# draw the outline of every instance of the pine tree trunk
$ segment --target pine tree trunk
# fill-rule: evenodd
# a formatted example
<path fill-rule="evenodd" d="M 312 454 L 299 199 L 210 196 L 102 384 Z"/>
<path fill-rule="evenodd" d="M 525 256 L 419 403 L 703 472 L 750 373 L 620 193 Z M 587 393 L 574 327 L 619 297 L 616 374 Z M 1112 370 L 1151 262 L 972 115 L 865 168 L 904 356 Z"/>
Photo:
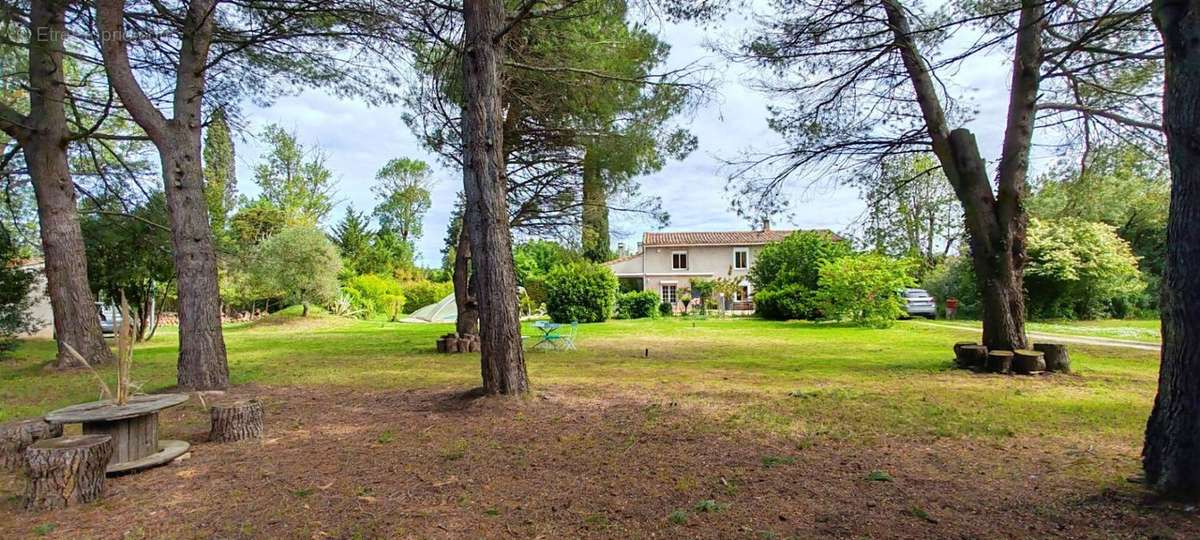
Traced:
<path fill-rule="evenodd" d="M 17 471 L 23 469 L 25 448 L 42 439 L 60 437 L 63 431 L 61 424 L 50 424 L 39 418 L 12 422 L 0 425 L 0 470 Z"/>
<path fill-rule="evenodd" d="M 465 226 L 469 228 L 478 286 L 477 297 L 480 311 L 481 369 L 485 392 L 489 394 L 519 394 L 529 391 L 521 339 L 503 163 L 503 139 L 500 100 L 502 45 L 497 42 L 506 14 L 503 1 L 497 0 L 466 0 L 463 5 L 465 54 L 463 64 L 465 106 L 463 111 Z"/>
<path fill-rule="evenodd" d="M 582 194 L 582 230 L 581 243 L 584 256 L 595 262 L 605 262 L 610 256 L 609 220 L 606 191 L 597 156 L 589 147 L 585 152 L 583 163 Z"/>
<path fill-rule="evenodd" d="M 1002 246 L 990 246 L 986 249 L 977 247 L 972 233 L 972 255 L 982 302 L 983 343 L 991 350 L 1012 350 L 1028 348 L 1024 325 L 1025 314 L 1023 282 L 1023 269 L 1016 269 L 1013 253 Z M 997 247 L 1004 251 L 996 253 Z"/>
<path fill-rule="evenodd" d="M 1200 495 L 1200 265 L 1200 148 L 1197 131 L 1200 124 L 1200 8 L 1190 2 L 1155 0 L 1153 4 L 1154 21 L 1162 36 L 1165 47 L 1165 70 L 1164 121 L 1172 180 L 1165 267 L 1162 285 L 1162 345 L 1158 391 L 1146 431 L 1143 461 L 1147 481 L 1153 488 L 1168 496 L 1194 498 Z"/>
<path fill-rule="evenodd" d="M 475 298 L 475 292 L 477 288 L 477 280 L 472 276 L 471 267 L 471 244 L 465 223 L 460 227 L 455 256 L 453 282 L 457 313 L 456 324 L 456 333 L 461 334 L 478 334 L 479 322 L 478 307 Z"/>
<path fill-rule="evenodd" d="M 1022 0 L 1003 150 L 998 173 L 999 188 L 995 194 L 974 135 L 964 128 L 950 130 L 930 68 L 921 54 L 908 21 L 908 13 L 897 0 L 884 0 L 883 6 L 928 132 L 933 150 L 963 209 L 974 267 L 983 301 L 983 343 L 990 350 L 1008 350 L 1027 347 L 1024 324 L 1023 272 L 1025 257 L 1025 215 L 1022 203 L 1024 193 L 1042 58 L 1041 31 L 1045 5 L 1035 0 Z"/>
<path fill-rule="evenodd" d="M 113 451 L 113 444 L 109 435 L 84 435 L 45 439 L 30 446 L 26 451 L 26 464 L 25 469 L 27 480 L 25 503 L 27 509 L 36 510 L 57 509 L 98 500 L 102 495 L 106 469 Z"/>
<path fill-rule="evenodd" d="M 78 217 L 75 187 L 70 175 L 67 152 L 68 131 L 64 106 L 66 96 L 62 62 L 66 1 L 40 0 L 31 3 L 30 20 L 34 35 L 46 35 L 48 39 L 30 39 L 30 121 L 32 129 L 30 136 L 22 145 L 37 201 L 44 260 L 44 269 L 54 321 L 55 336 L 59 344 L 55 367 L 75 367 L 80 364 L 62 345 L 67 343 L 92 364 L 109 364 L 114 358 L 103 338 L 88 278 L 85 251 Z"/>
<path fill-rule="evenodd" d="M 226 352 L 221 325 L 217 268 L 203 187 L 203 177 L 199 158 L 200 152 L 199 107 L 183 125 L 177 121 L 170 122 L 169 144 L 159 149 L 162 156 L 166 199 L 171 229 L 178 288 L 180 349 L 178 363 L 178 385 L 182 388 L 197 390 L 224 390 L 229 384 Z"/>
<path fill-rule="evenodd" d="M 178 285 L 180 350 L 178 362 L 178 384 L 182 389 L 217 390 L 228 387 L 228 369 L 221 325 L 215 251 L 208 216 L 201 159 L 201 114 L 215 18 L 216 0 L 188 0 L 179 33 L 178 62 L 175 68 L 172 101 L 172 118 L 168 119 L 145 92 L 134 74 L 124 22 L 125 0 L 100 0 L 95 3 L 96 21 L 101 31 L 111 38 L 99 41 L 109 83 L 120 97 L 126 110 L 153 141 L 160 156 Z"/>

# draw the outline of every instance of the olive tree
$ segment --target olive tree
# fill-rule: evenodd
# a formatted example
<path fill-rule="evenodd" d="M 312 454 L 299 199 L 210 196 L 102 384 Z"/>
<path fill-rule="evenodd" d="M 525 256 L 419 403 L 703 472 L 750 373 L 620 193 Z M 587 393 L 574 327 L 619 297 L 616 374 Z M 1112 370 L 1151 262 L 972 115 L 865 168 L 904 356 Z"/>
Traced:
<path fill-rule="evenodd" d="M 337 248 L 328 238 L 325 233 L 314 227 L 301 225 L 286 228 L 262 241 L 257 247 L 250 262 L 250 274 L 265 290 L 269 290 L 303 306 L 302 316 L 307 316 L 310 302 L 326 302 L 334 299 L 338 292 L 338 274 L 341 269 L 341 262 Z"/>

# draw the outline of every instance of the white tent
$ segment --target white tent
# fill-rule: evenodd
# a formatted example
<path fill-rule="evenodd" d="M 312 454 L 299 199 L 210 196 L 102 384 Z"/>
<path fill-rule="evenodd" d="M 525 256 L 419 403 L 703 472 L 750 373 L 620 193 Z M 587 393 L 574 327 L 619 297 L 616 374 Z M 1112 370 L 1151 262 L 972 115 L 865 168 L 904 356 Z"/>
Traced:
<path fill-rule="evenodd" d="M 415 311 L 401 322 L 427 323 L 452 323 L 457 321 L 457 310 L 454 293 L 452 293 L 436 303 L 421 308 Z"/>

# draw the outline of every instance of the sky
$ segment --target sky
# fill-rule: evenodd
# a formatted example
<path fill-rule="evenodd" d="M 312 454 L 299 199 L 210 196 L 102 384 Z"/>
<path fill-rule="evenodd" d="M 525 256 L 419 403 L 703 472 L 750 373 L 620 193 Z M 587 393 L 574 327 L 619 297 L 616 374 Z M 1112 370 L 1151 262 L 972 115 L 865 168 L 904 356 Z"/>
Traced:
<path fill-rule="evenodd" d="M 682 161 L 671 162 L 660 171 L 640 178 L 644 194 L 661 197 L 671 218 L 667 231 L 745 230 L 750 226 L 731 209 L 725 187 L 729 170 L 723 163 L 782 145 L 781 138 L 767 127 L 767 97 L 751 87 L 752 73 L 742 66 L 726 62 L 707 46 L 714 42 L 729 42 L 745 34 L 749 23 L 735 20 L 715 29 L 703 29 L 690 24 L 651 24 L 648 28 L 672 46 L 666 69 L 684 66 L 698 61 L 711 65 L 717 77 L 715 97 L 701 107 L 675 120 L 698 137 L 698 149 Z M 276 123 L 296 133 L 302 145 L 319 145 L 327 154 L 327 164 L 338 180 L 337 205 L 325 225 L 331 226 L 342 217 L 346 204 L 368 213 L 376 204 L 370 191 L 376 171 L 392 158 L 405 157 L 425 160 L 434 167 L 436 182 L 431 192 L 432 206 L 424 221 L 423 235 L 418 242 L 418 265 L 439 266 L 445 230 L 462 181 L 460 171 L 446 167 L 421 146 L 402 120 L 403 107 L 372 107 L 359 101 L 338 98 L 320 90 L 312 90 L 278 100 L 268 107 L 246 106 L 245 131 L 237 142 L 238 192 L 252 196 L 256 193 L 252 169 L 263 149 L 254 136 L 267 123 Z M 975 132 L 985 160 L 998 160 L 1007 100 L 1009 70 L 1005 57 L 993 55 L 971 59 L 956 72 L 944 75 L 955 96 L 969 96 L 979 113 L 966 126 Z M 772 223 L 773 228 L 818 228 L 845 231 L 861 218 L 865 208 L 856 190 L 830 181 L 811 189 L 802 189 L 795 183 L 788 192 L 793 202 L 789 215 Z M 652 225 L 634 216 L 613 214 L 614 248 L 622 242 L 631 248 Z M 1056 156 L 1035 150 L 1032 164 L 1034 171 L 1050 163 Z"/>

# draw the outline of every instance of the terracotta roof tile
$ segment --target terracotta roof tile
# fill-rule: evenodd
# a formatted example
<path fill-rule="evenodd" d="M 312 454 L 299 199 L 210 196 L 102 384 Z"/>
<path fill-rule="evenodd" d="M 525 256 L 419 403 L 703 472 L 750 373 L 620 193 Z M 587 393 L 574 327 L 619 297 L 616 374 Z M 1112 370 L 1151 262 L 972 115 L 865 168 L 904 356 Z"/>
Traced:
<path fill-rule="evenodd" d="M 658 233 L 650 232 L 644 233 L 643 243 L 645 247 L 662 246 L 730 245 L 760 245 L 782 240 L 795 231 L 789 230 L 767 230 L 765 231 L 736 231 L 714 232 L 670 232 Z"/>

